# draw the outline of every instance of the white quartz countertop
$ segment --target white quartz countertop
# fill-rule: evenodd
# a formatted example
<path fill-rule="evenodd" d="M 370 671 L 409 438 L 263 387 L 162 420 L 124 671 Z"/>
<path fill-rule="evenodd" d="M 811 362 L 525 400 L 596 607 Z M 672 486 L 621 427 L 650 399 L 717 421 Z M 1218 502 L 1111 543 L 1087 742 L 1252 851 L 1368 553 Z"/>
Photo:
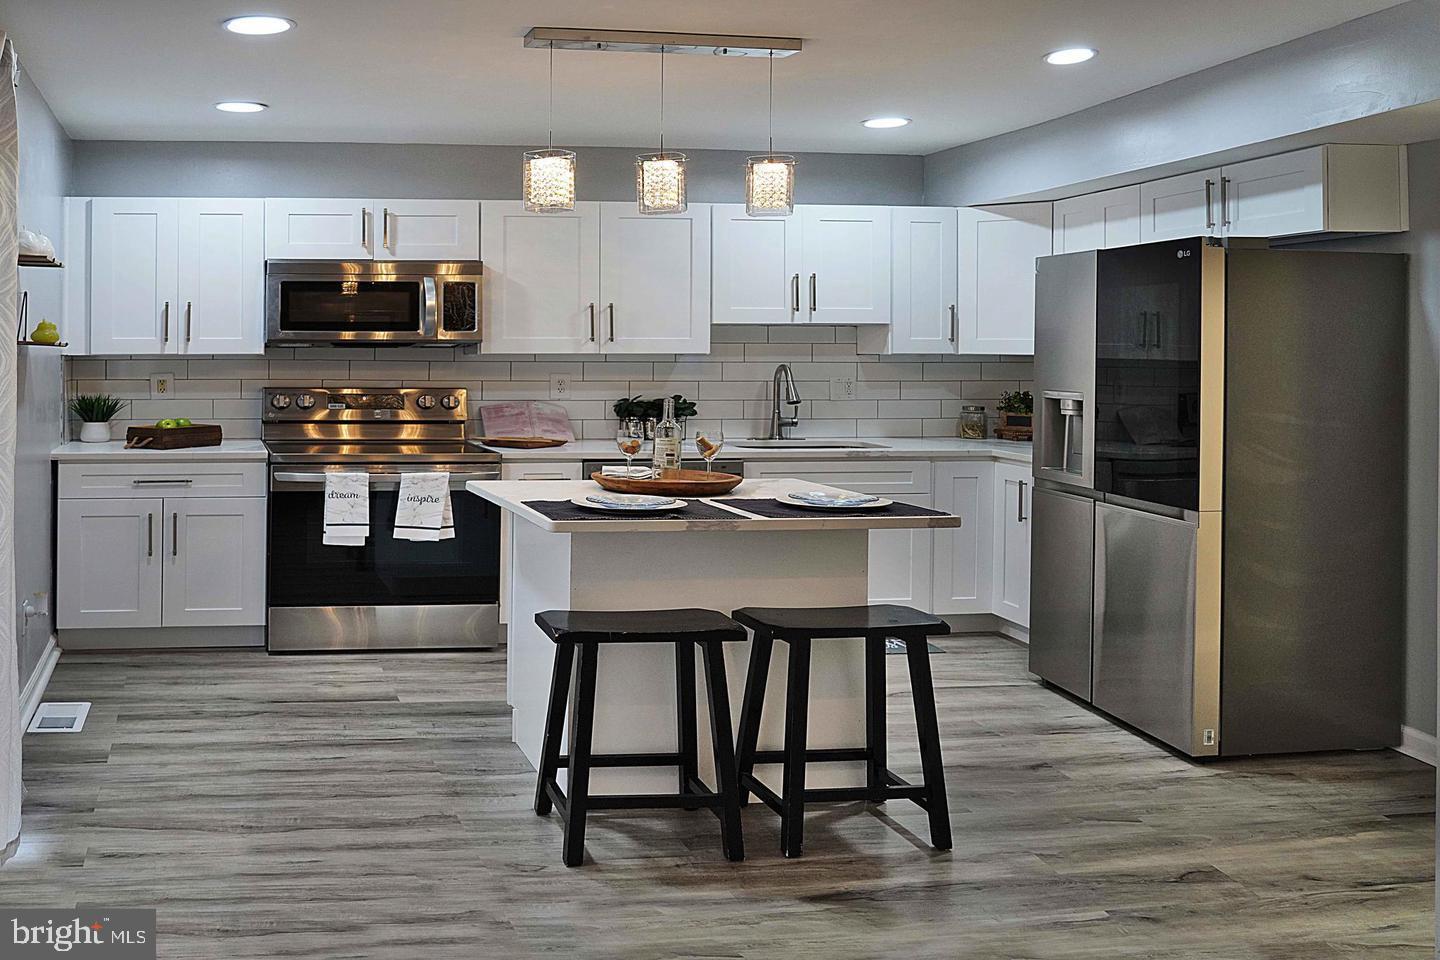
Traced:
<path fill-rule="evenodd" d="M 790 530 L 885 529 L 960 527 L 963 519 L 955 515 L 905 517 L 857 514 L 835 515 L 816 510 L 813 517 L 775 518 L 759 517 L 737 510 L 736 520 L 650 519 L 623 517 L 611 520 L 554 520 L 524 505 L 527 500 L 565 501 L 598 492 L 601 488 L 594 481 L 543 480 L 471 481 L 466 484 L 467 490 L 550 532 L 582 533 Z M 839 493 L 839 489 L 796 479 L 745 480 L 722 498 L 701 498 L 709 503 L 728 498 L 771 498 L 798 490 L 823 490 Z"/>
<path fill-rule="evenodd" d="M 227 461 L 266 461 L 269 453 L 259 439 L 223 440 L 220 445 L 166 450 L 153 450 L 145 448 L 126 448 L 123 441 L 116 440 L 102 443 L 68 442 L 55 447 L 51 453 L 52 460 L 63 462 L 108 462 L 131 461 L 166 462 Z"/>
<path fill-rule="evenodd" d="M 1032 447 L 1030 443 L 999 440 L 964 440 L 956 438 L 887 438 L 836 438 L 841 442 L 863 442 L 883 445 L 876 447 L 854 448 L 821 447 L 783 448 L 753 448 L 737 446 L 734 438 L 728 438 L 720 454 L 721 459 L 753 461 L 878 460 L 895 459 L 950 460 L 997 459 L 1030 464 Z M 624 461 L 612 439 L 586 439 L 573 441 L 562 446 L 539 449 L 486 448 L 501 454 L 504 462 L 605 460 Z M 699 459 L 692 442 L 687 440 L 685 450 L 686 459 Z"/>

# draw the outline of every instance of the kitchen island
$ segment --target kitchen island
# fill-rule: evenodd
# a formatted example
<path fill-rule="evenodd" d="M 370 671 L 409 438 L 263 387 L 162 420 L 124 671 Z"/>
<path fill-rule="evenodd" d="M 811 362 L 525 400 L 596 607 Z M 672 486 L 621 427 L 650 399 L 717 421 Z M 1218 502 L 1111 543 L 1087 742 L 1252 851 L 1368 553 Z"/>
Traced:
<path fill-rule="evenodd" d="M 727 613 L 740 606 L 822 606 L 866 604 L 870 530 L 961 526 L 962 518 L 950 515 L 896 516 L 849 513 L 770 518 L 733 510 L 733 519 L 552 519 L 526 502 L 564 501 L 599 490 L 592 481 L 471 481 L 465 488 L 513 515 L 507 674 L 508 699 L 513 711 L 513 739 L 533 766 L 538 763 L 555 646 L 534 624 L 535 613 L 550 609 L 628 610 L 703 607 Z M 673 646 L 641 644 L 606 647 L 599 656 L 594 748 L 595 752 L 667 752 L 675 747 L 676 719 Z M 856 746 L 864 742 L 863 669 L 862 645 L 858 639 L 817 643 L 812 659 L 810 747 Z M 671 792 L 676 785 L 673 768 L 595 770 L 591 786 L 595 792 Z M 786 661 L 785 644 L 776 644 L 760 741 L 761 749 L 778 748 Z M 798 489 L 834 489 L 795 479 L 746 480 L 725 498 L 769 499 Z M 806 778 L 817 787 L 864 784 L 862 763 L 814 764 Z M 749 643 L 725 650 L 733 717 L 739 718 Z M 701 776 L 713 783 L 706 738 L 701 736 Z M 756 775 L 775 785 L 777 769 L 761 766 Z"/>

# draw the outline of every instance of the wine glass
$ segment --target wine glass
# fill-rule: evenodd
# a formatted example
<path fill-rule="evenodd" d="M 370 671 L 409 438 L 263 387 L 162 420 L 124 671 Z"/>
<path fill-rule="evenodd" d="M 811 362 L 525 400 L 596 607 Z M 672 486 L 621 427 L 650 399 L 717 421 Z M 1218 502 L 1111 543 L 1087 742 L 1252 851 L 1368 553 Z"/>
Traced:
<path fill-rule="evenodd" d="M 641 421 L 633 419 L 628 419 L 620 421 L 616 435 L 616 441 L 618 449 L 626 458 L 626 479 L 632 478 L 633 473 L 632 460 L 635 455 L 640 452 L 644 441 L 644 427 Z"/>
<path fill-rule="evenodd" d="M 712 428 L 698 428 L 695 433 L 695 441 L 698 452 L 705 459 L 707 475 L 711 472 L 713 459 L 720 453 L 724 443 L 724 437 L 723 428 L 718 425 Z"/>

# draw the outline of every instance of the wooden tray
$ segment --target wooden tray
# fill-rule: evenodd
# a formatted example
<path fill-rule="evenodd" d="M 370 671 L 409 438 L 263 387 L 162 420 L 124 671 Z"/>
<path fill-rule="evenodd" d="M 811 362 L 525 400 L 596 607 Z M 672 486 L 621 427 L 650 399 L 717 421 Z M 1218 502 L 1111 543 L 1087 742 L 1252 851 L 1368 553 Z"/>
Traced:
<path fill-rule="evenodd" d="M 554 447 L 563 445 L 569 441 L 557 439 L 540 437 L 477 437 L 476 441 L 489 446 L 506 448 L 533 449 Z"/>
<path fill-rule="evenodd" d="M 184 427 L 161 428 L 152 426 L 132 426 L 127 429 L 126 438 L 126 446 L 160 450 L 221 445 L 222 439 L 222 428 L 219 424 L 209 425 L 198 424 Z"/>
<path fill-rule="evenodd" d="M 702 470 L 673 470 L 663 480 L 637 479 L 615 476 L 607 476 L 599 472 L 592 473 L 591 478 L 604 489 L 614 492 L 682 497 L 708 497 L 728 493 L 743 481 L 741 476 L 717 472 L 708 474 Z"/>

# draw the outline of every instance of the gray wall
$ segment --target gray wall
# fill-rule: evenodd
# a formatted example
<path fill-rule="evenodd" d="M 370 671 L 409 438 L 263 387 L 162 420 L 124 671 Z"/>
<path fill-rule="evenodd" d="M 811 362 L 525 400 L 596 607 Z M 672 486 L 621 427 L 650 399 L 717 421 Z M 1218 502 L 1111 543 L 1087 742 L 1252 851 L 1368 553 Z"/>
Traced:
<path fill-rule="evenodd" d="M 52 512 L 50 450 L 62 437 L 64 426 L 64 372 L 61 351 L 22 346 L 18 351 L 18 429 L 15 476 L 16 603 L 32 599 L 46 614 L 30 620 L 27 633 L 23 618 L 16 610 L 20 681 L 23 687 L 39 660 L 52 629 Z M 29 77 L 22 72 L 18 92 L 19 172 L 19 223 L 49 236 L 61 248 L 63 223 L 62 198 L 70 192 L 72 144 Z M 29 293 L 29 327 L 43 318 L 60 320 L 63 270 L 21 268 L 20 289 Z"/>
<path fill-rule="evenodd" d="M 1111 179 L 1171 165 L 1212 157 L 1289 138 L 1286 147 L 1307 145 L 1294 139 L 1310 130 L 1323 143 L 1322 129 L 1440 100 L 1440 0 L 1413 1 L 1038 125 L 933 154 L 925 158 L 926 202 L 939 205 L 976 204 L 1057 191 L 1060 197 L 1115 183 Z M 1145 177 L 1131 176 L 1123 182 L 1138 182 Z M 1085 187 L 1064 192 L 1071 184 Z"/>
<path fill-rule="evenodd" d="M 1440 224 L 1440 193 L 1429 186 L 1440 181 L 1440 142 L 1435 140 L 1410 146 L 1411 228 L 1408 233 L 1308 244 L 1304 248 L 1407 253 L 1410 257 L 1410 309 L 1407 431 L 1408 435 L 1406 585 L 1406 725 L 1430 733 L 1436 732 L 1437 620 L 1437 519 L 1440 515 L 1440 490 L 1436 490 L 1440 469 L 1440 369 Z"/>
<path fill-rule="evenodd" d="M 348 196 L 382 198 L 519 198 L 521 190 L 521 159 L 525 146 L 501 146 L 305 143 L 77 141 L 74 196 Z M 808 203 L 920 204 L 923 197 L 923 159 L 917 156 L 808 154 L 798 157 L 796 200 Z M 584 200 L 627 200 L 635 198 L 634 156 L 651 148 L 581 148 L 577 150 L 577 194 Z M 689 196 L 695 202 L 743 202 L 744 151 L 690 151 Z"/>

